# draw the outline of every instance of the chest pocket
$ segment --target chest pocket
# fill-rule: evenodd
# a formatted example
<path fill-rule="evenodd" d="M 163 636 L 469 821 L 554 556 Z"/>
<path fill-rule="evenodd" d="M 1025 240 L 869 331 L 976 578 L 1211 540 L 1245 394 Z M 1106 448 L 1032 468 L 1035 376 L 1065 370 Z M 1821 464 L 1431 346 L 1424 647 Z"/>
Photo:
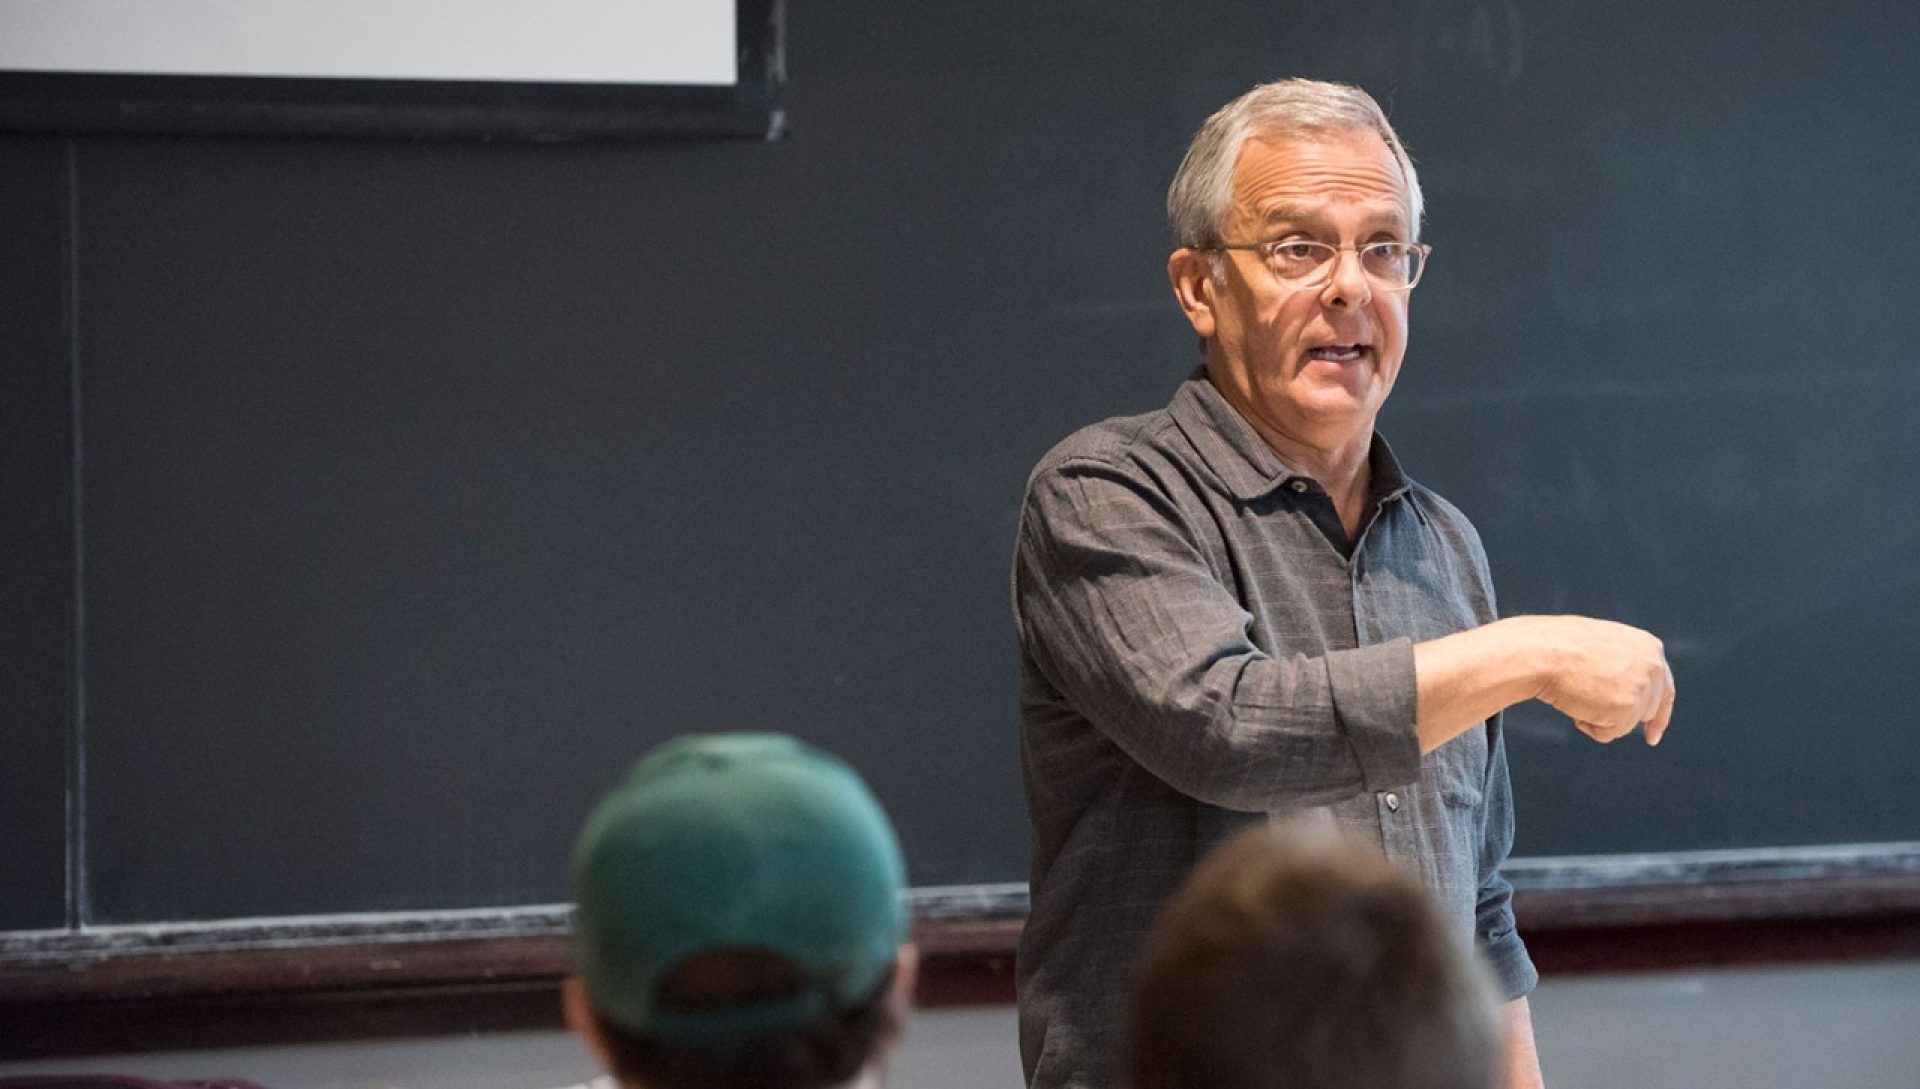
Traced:
<path fill-rule="evenodd" d="M 1488 755 L 1487 731 L 1483 722 L 1422 757 L 1422 787 L 1434 793 L 1446 810 L 1478 813 L 1483 806 Z"/>

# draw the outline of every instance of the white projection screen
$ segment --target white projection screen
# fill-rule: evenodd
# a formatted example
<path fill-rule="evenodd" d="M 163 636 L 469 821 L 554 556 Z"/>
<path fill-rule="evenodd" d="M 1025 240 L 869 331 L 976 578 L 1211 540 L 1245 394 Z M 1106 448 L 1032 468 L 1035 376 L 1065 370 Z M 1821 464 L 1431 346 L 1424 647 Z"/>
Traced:
<path fill-rule="evenodd" d="M 0 128 L 13 131 L 132 132 L 556 140 L 780 135 L 779 88 L 784 0 L 0 0 Z"/>

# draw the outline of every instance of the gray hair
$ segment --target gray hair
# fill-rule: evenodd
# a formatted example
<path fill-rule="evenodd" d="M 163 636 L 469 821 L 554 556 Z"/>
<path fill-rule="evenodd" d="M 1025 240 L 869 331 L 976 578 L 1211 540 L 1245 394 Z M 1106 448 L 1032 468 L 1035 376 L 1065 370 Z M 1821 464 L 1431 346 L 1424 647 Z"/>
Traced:
<path fill-rule="evenodd" d="M 1175 245 L 1201 247 L 1222 241 L 1220 233 L 1231 203 L 1232 174 L 1243 144 L 1250 138 L 1279 139 L 1309 138 L 1354 131 L 1373 131 L 1382 138 L 1400 168 L 1408 201 L 1413 239 L 1417 241 L 1424 208 L 1422 194 L 1412 161 L 1375 100 L 1359 88 L 1345 84 L 1298 79 L 1289 79 L 1258 85 L 1214 113 L 1197 131 L 1168 189 L 1167 212 Z"/>

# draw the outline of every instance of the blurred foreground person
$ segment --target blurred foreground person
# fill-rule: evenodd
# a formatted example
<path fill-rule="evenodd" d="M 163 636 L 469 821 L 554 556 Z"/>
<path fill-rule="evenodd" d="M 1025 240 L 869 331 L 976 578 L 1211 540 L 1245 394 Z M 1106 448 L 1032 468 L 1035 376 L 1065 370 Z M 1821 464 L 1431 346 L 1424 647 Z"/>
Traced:
<path fill-rule="evenodd" d="M 1256 827 L 1239 834 L 1203 860 L 1157 922 L 1145 949 L 1134 1012 L 1129 1089 L 1492 1089 L 1502 1083 L 1494 998 L 1485 970 L 1446 922 L 1424 888 L 1375 854 L 1344 849 L 1330 836 L 1310 844 L 1273 827 Z"/>
<path fill-rule="evenodd" d="M 904 902 L 904 865 L 894 831 L 880 806 L 854 772 L 840 760 L 788 737 L 767 734 L 685 736 L 656 749 L 590 816 L 574 854 L 576 971 L 565 987 L 567 1020 L 622 1085 L 642 1089 L 817 1089 L 880 1085 L 884 1060 L 898 1036 L 917 967 Z"/>

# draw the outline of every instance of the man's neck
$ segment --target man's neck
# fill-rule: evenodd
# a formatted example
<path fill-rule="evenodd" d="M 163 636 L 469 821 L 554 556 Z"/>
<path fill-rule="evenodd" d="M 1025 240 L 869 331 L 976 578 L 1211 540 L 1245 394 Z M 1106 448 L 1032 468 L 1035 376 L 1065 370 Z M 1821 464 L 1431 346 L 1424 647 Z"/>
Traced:
<path fill-rule="evenodd" d="M 1216 389 L 1286 466 L 1317 481 L 1331 498 L 1350 539 L 1357 535 L 1369 493 L 1373 428 L 1370 418 L 1356 432 L 1338 436 L 1293 434 L 1239 402 L 1232 391 L 1215 382 Z"/>
<path fill-rule="evenodd" d="M 1273 435 L 1256 423 L 1255 428 L 1284 463 L 1318 481 L 1331 500 L 1349 542 L 1357 540 L 1366 516 L 1371 478 L 1370 456 L 1372 433 L 1371 427 L 1354 440 L 1333 448 L 1318 448 L 1301 444 L 1283 444 L 1284 436 Z"/>
<path fill-rule="evenodd" d="M 1337 445 L 1321 446 L 1293 440 L 1284 433 L 1255 421 L 1253 427 L 1285 465 L 1313 478 L 1337 501 L 1349 493 L 1364 498 L 1370 479 L 1371 426 L 1360 434 Z"/>

